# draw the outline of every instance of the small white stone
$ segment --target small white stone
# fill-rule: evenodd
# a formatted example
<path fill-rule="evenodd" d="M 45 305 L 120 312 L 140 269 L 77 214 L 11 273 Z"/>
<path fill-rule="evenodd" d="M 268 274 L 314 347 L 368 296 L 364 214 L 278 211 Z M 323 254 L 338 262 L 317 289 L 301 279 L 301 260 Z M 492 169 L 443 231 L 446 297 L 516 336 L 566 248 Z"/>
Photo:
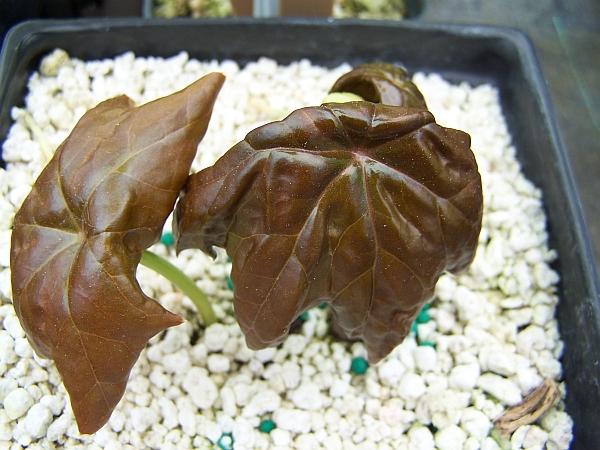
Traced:
<path fill-rule="evenodd" d="M 422 378 L 418 375 L 411 372 L 407 372 L 402 378 L 398 387 L 398 394 L 404 399 L 410 400 L 414 400 L 420 397 L 425 392 L 426 388 Z"/>
<path fill-rule="evenodd" d="M 162 424 L 168 429 L 172 429 L 179 425 L 178 418 L 178 410 L 174 403 L 169 399 L 165 397 L 160 397 L 157 402 L 162 418 Z"/>
<path fill-rule="evenodd" d="M 293 355 L 297 355 L 303 352 L 307 345 L 307 340 L 305 336 L 301 334 L 290 334 L 284 342 L 283 346 L 283 350 Z"/>
<path fill-rule="evenodd" d="M 25 422 L 26 421 L 22 420 L 17 422 L 16 426 L 13 429 L 13 441 L 15 441 L 23 447 L 27 447 L 32 443 L 32 438 L 25 428 Z"/>
<path fill-rule="evenodd" d="M 290 433 L 287 431 L 279 428 L 275 428 L 277 429 L 272 430 L 270 434 L 272 440 L 275 445 L 282 448 L 288 448 L 291 441 Z"/>
<path fill-rule="evenodd" d="M 212 354 L 208 356 L 207 363 L 208 368 L 210 372 L 215 373 L 227 373 L 230 369 L 230 360 L 226 356 L 219 354 Z"/>
<path fill-rule="evenodd" d="M 199 368 L 193 367 L 189 371 L 185 377 L 182 384 L 183 389 L 189 394 L 192 401 L 199 409 L 208 409 L 213 405 L 218 396 L 218 390 L 213 380 L 207 376 L 206 371 Z"/>
<path fill-rule="evenodd" d="M 517 371 L 515 354 L 500 347 L 489 346 L 481 349 L 480 354 L 481 366 L 484 371 L 488 370 L 503 376 L 511 376 Z"/>
<path fill-rule="evenodd" d="M 167 372 L 178 374 L 183 374 L 187 373 L 191 366 L 191 363 L 188 351 L 184 348 L 173 353 L 166 354 L 162 357 L 162 361 L 161 361 Z"/>
<path fill-rule="evenodd" d="M 0 448 L 3 448 L 8 450 L 10 447 L 6 446 L 7 447 L 2 447 L 2 445 L 4 445 L 2 441 L 10 441 L 12 438 L 12 430 L 8 423 L 0 423 Z"/>
<path fill-rule="evenodd" d="M 9 419 L 14 420 L 24 415 L 29 409 L 33 405 L 34 401 L 30 394 L 24 388 L 17 388 L 8 393 L 4 399 L 3 406 L 4 404 L 4 409 Z"/>
<path fill-rule="evenodd" d="M 157 423 L 159 418 L 158 413 L 154 409 L 146 407 L 134 407 L 130 412 L 130 421 L 131 425 L 136 432 L 142 433 L 152 426 Z"/>
<path fill-rule="evenodd" d="M 473 437 L 467 437 L 463 445 L 463 450 L 480 450 L 480 441 L 477 439 Z"/>
<path fill-rule="evenodd" d="M 496 398 L 506 405 L 513 406 L 519 403 L 522 399 L 520 390 L 512 381 L 494 374 L 487 373 L 480 376 L 477 385 L 483 390 Z"/>
<path fill-rule="evenodd" d="M 532 425 L 529 429 L 523 441 L 523 447 L 529 449 L 543 449 L 548 439 L 548 433 L 536 425 Z"/>
<path fill-rule="evenodd" d="M 465 432 L 462 429 L 455 425 L 452 425 L 436 432 L 435 438 L 435 442 L 439 450 L 453 450 L 462 449 L 467 436 Z"/>
<path fill-rule="evenodd" d="M 572 433 L 573 423 L 572 419 L 564 411 L 560 411 L 553 409 L 542 418 L 542 426 L 548 433 L 548 442 L 554 444 L 559 449 L 565 449 L 569 448 L 570 443 L 573 437 Z"/>
<path fill-rule="evenodd" d="M 15 340 L 15 344 L 14 348 L 15 354 L 21 358 L 32 358 L 33 354 L 31 346 L 26 338 L 18 338 Z"/>
<path fill-rule="evenodd" d="M 42 404 L 38 403 L 30 408 L 25 418 L 25 428 L 32 437 L 36 439 L 40 438 L 45 435 L 53 418 L 52 413 L 48 407 Z"/>
<path fill-rule="evenodd" d="M 528 431 L 530 427 L 529 425 L 521 426 L 514 431 L 510 437 L 510 444 L 512 448 L 521 449 L 523 445 L 523 442 Z"/>
<path fill-rule="evenodd" d="M 481 445 L 481 450 L 501 450 L 501 449 L 494 439 L 490 437 L 486 437 L 483 441 Z"/>
<path fill-rule="evenodd" d="M 60 67 L 69 63 L 69 56 L 67 52 L 61 49 L 55 49 L 54 51 L 43 58 L 40 65 L 40 73 L 45 76 L 56 76 Z"/>
<path fill-rule="evenodd" d="M 65 404 L 65 400 L 63 396 L 59 395 L 45 395 L 41 398 L 40 403 L 48 407 L 54 416 L 60 415 L 63 410 Z"/>
<path fill-rule="evenodd" d="M 521 390 L 522 395 L 527 395 L 542 383 L 543 381 L 542 377 L 538 374 L 536 370 L 532 368 L 525 368 L 518 371 L 516 377 L 517 382 Z"/>
<path fill-rule="evenodd" d="M 11 335 L 13 339 L 23 338 L 25 336 L 19 320 L 16 315 L 8 315 L 3 322 L 3 326 L 6 331 Z"/>
<path fill-rule="evenodd" d="M 11 378 L 0 378 L 0 402 L 4 402 L 4 400 L 7 394 L 14 390 L 18 388 L 18 384 L 17 381 Z"/>
<path fill-rule="evenodd" d="M 423 426 L 416 426 L 411 428 L 408 434 L 410 446 L 409 446 L 411 450 L 432 450 L 435 448 L 434 439 L 433 435 L 429 429 Z"/>
<path fill-rule="evenodd" d="M 478 364 L 470 364 L 458 365 L 453 368 L 452 369 L 449 375 L 449 385 L 450 387 L 462 390 L 469 391 L 475 387 L 480 374 L 480 369 Z"/>
<path fill-rule="evenodd" d="M 487 436 L 492 424 L 488 417 L 476 408 L 471 407 L 466 409 L 462 412 L 460 422 L 462 427 L 467 433 L 480 441 Z"/>
<path fill-rule="evenodd" d="M 300 409 L 309 410 L 317 410 L 321 408 L 323 403 L 322 395 L 321 395 L 319 387 L 313 383 L 306 382 L 301 384 L 297 389 L 291 392 L 289 396 L 294 405 Z"/>
<path fill-rule="evenodd" d="M 191 359 L 194 364 L 202 364 L 206 361 L 207 355 L 207 349 L 204 343 L 198 342 L 189 350 Z M 227 342 L 234 341 L 231 340 Z M 237 345 L 236 348 L 237 350 Z"/>
<path fill-rule="evenodd" d="M 377 371 L 382 384 L 389 386 L 396 386 L 399 382 L 405 371 L 405 366 L 397 359 L 393 358 L 389 358 L 381 363 L 377 367 Z"/>
<path fill-rule="evenodd" d="M 327 434 L 322 441 L 322 445 L 325 449 L 330 450 L 343 450 L 342 441 L 339 436 L 330 434 Z"/>
<path fill-rule="evenodd" d="M 206 328 L 204 336 L 204 343 L 208 351 L 215 352 L 221 351 L 229 337 L 227 327 L 220 323 L 216 323 Z"/>
<path fill-rule="evenodd" d="M 437 361 L 437 354 L 435 349 L 429 346 L 419 346 L 415 349 L 414 354 L 415 361 L 417 368 L 422 372 L 434 371 Z"/>
<path fill-rule="evenodd" d="M 400 399 L 392 398 L 383 403 L 379 409 L 378 414 L 378 418 L 384 423 L 396 429 L 403 429 L 415 420 L 415 413 L 412 411 L 404 409 L 403 403 Z"/>
<path fill-rule="evenodd" d="M 279 429 L 285 430 L 297 433 L 308 433 L 311 428 L 311 416 L 309 412 L 296 409 L 285 408 L 281 408 L 273 413 L 273 418 Z"/>
<path fill-rule="evenodd" d="M 281 397 L 274 391 L 270 389 L 261 389 L 255 394 L 243 410 L 242 415 L 245 417 L 252 417 L 261 416 L 267 413 L 275 411 L 281 406 Z"/>
<path fill-rule="evenodd" d="M 529 356 L 532 351 L 538 351 L 544 349 L 546 339 L 544 329 L 536 325 L 530 325 L 518 334 L 516 343 L 518 351 L 525 356 Z"/>
<path fill-rule="evenodd" d="M 269 347 L 256 351 L 254 356 L 261 362 L 264 363 L 271 361 L 272 361 L 277 351 L 277 349 L 273 347 Z"/>
<path fill-rule="evenodd" d="M 333 381 L 333 382 L 329 390 L 330 397 L 334 398 L 343 397 L 347 393 L 350 386 L 346 380 L 341 379 L 337 379 Z"/>
<path fill-rule="evenodd" d="M 0 348 L 2 349 L 2 353 L 0 355 L 0 364 L 8 366 L 14 364 L 18 359 L 17 355 L 14 350 L 14 346 L 15 342 L 13 337 L 7 332 L 3 330 L 0 330 Z"/>
<path fill-rule="evenodd" d="M 189 398 L 185 397 L 181 397 L 176 400 L 177 407 L 178 411 L 177 417 L 180 427 L 184 434 L 191 437 L 195 435 L 197 431 L 196 414 L 195 408 Z"/>
<path fill-rule="evenodd" d="M 246 449 L 250 450 L 255 448 L 255 434 L 254 427 L 244 419 L 239 419 L 235 421 L 232 432 L 235 444 L 235 449 Z"/>
<path fill-rule="evenodd" d="M 300 381 L 301 374 L 300 367 L 295 363 L 290 361 L 286 361 L 282 366 L 281 375 L 287 389 L 293 389 L 297 387 Z"/>

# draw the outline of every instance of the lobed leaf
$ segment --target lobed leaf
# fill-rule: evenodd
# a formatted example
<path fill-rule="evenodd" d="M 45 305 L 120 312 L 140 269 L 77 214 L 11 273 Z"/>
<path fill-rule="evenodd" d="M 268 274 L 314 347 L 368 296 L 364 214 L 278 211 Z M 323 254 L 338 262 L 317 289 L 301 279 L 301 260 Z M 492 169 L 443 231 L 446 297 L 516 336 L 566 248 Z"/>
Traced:
<path fill-rule="evenodd" d="M 81 433 L 95 433 L 107 420 L 123 394 L 130 371 L 148 340 L 163 329 L 181 323 L 181 319 L 144 294 L 138 285 L 135 275 L 142 251 L 158 240 L 163 226 L 189 173 L 198 143 L 206 131 L 215 99 L 224 81 L 222 74 L 209 74 L 180 92 L 138 107 L 125 95 L 101 103 L 84 115 L 40 175 L 14 220 L 11 251 L 11 264 L 14 308 L 28 337 L 39 356 L 54 359 L 69 395 Z"/>
<path fill-rule="evenodd" d="M 396 65 L 385 63 L 370 63 L 360 65 L 342 76 L 335 83 L 329 92 L 347 92 L 355 94 L 370 102 L 396 106 L 428 109 L 421 93 L 411 80 L 407 71 Z"/>
<path fill-rule="evenodd" d="M 437 278 L 444 270 L 457 271 L 469 264 L 474 255 L 481 225 L 482 205 L 481 183 L 467 133 L 438 126 L 429 111 L 363 102 L 354 102 L 299 109 L 282 121 L 270 123 L 251 132 L 212 166 L 191 176 L 176 209 L 174 226 L 178 249 L 199 248 L 212 255 L 214 246 L 225 247 L 233 262 L 234 310 L 250 348 L 256 349 L 282 342 L 296 316 L 322 302 L 328 302 L 333 310 L 334 326 L 348 337 L 364 340 L 372 363 L 386 356 L 408 333 L 410 325 L 423 303 L 432 295 Z"/>

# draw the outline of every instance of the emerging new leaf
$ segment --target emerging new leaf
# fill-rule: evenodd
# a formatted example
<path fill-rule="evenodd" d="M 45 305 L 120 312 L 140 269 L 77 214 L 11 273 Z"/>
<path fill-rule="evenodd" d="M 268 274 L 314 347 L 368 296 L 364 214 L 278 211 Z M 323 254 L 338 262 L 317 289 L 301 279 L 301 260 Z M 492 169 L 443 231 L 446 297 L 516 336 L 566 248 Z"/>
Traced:
<path fill-rule="evenodd" d="M 196 247 L 213 254 L 213 246 L 225 247 L 233 262 L 234 309 L 249 346 L 255 349 L 279 343 L 286 335 L 293 320 L 304 311 L 322 302 L 328 302 L 333 310 L 334 325 L 349 338 L 362 338 L 368 349 L 370 361 L 375 362 L 387 355 L 404 337 L 423 303 L 432 295 L 437 278 L 444 270 L 457 271 L 467 266 L 473 258 L 481 225 L 482 203 L 481 183 L 467 133 L 438 126 L 429 111 L 363 102 L 354 102 L 299 109 L 282 121 L 271 123 L 251 132 L 212 166 L 191 176 L 176 210 L 175 231 L 179 249 Z"/>
<path fill-rule="evenodd" d="M 342 76 L 336 82 L 329 92 L 347 92 L 355 94 L 367 101 L 389 105 L 426 109 L 426 103 L 421 93 L 411 80 L 408 74 L 402 67 L 386 63 L 371 63 L 360 65 Z"/>
<path fill-rule="evenodd" d="M 11 253 L 12 284 L 15 310 L 30 341 L 39 355 L 54 360 L 69 394 L 81 433 L 94 433 L 105 423 L 123 394 L 130 371 L 148 340 L 163 329 L 181 323 L 181 319 L 144 294 L 138 285 L 135 275 L 142 251 L 158 240 L 163 226 L 189 173 L 198 143 L 206 131 L 216 96 L 224 80 L 222 74 L 210 74 L 180 92 L 136 108 L 128 97 L 120 96 L 101 103 L 83 116 L 40 175 L 14 220 Z"/>

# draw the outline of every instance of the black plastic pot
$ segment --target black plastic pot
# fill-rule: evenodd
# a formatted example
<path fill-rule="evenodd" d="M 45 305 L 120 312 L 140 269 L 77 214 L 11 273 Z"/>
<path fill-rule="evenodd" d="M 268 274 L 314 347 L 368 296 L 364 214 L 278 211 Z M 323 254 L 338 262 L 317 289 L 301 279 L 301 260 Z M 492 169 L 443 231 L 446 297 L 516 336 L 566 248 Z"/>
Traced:
<path fill-rule="evenodd" d="M 556 128 L 546 87 L 530 42 L 522 33 L 510 29 L 476 26 L 449 26 L 407 22 L 306 20 L 253 21 L 248 19 L 200 20 L 177 19 L 171 20 L 112 19 L 104 21 L 41 21 L 24 23 L 13 29 L 6 38 L 0 59 L 0 138 L 4 138 L 10 123 L 10 107 L 22 104 L 28 75 L 37 67 L 42 56 L 56 47 L 64 48 L 70 55 L 84 59 L 111 57 L 130 50 L 139 55 L 169 56 L 183 50 L 198 59 L 229 58 L 244 63 L 265 55 L 285 64 L 303 57 L 325 66 L 334 66 L 345 61 L 352 63 L 379 60 L 404 63 L 410 70 L 434 71 L 451 80 L 478 84 L 488 81 L 499 88 L 504 111 L 525 173 L 543 192 L 550 236 L 550 246 L 558 251 L 559 258 L 555 266 L 561 276 L 558 318 L 565 349 L 563 364 L 567 388 L 567 408 L 575 422 L 574 449 L 587 450 L 600 448 L 600 428 L 597 423 L 600 398 L 600 291 L 588 238 L 571 172 Z"/>

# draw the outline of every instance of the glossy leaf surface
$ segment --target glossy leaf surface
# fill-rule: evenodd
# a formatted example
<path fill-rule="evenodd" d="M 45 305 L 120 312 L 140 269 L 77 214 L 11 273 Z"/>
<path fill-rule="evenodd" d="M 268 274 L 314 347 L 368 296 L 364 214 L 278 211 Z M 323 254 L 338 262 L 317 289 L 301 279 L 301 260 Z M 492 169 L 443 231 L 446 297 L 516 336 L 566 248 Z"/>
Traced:
<path fill-rule="evenodd" d="M 11 262 L 14 307 L 30 341 L 39 355 L 54 360 L 69 394 L 80 432 L 93 433 L 105 423 L 123 394 L 131 368 L 149 339 L 163 329 L 181 323 L 181 319 L 144 294 L 138 285 L 135 275 L 142 251 L 158 240 L 163 226 L 189 173 L 198 143 L 206 131 L 215 99 L 224 79 L 221 74 L 210 74 L 180 92 L 136 108 L 128 97 L 121 96 L 103 102 L 85 114 L 42 172 L 15 218 L 12 237 Z"/>
<path fill-rule="evenodd" d="M 336 81 L 330 92 L 348 92 L 358 95 L 367 101 L 389 105 L 419 108 L 427 108 L 422 94 L 411 80 L 406 70 L 399 66 L 385 63 L 361 64 L 342 76 Z"/>
<path fill-rule="evenodd" d="M 330 303 L 335 327 L 349 337 L 363 339 L 373 363 L 384 357 L 403 339 L 422 304 L 432 295 L 435 284 L 443 270 L 457 271 L 471 263 L 481 225 L 482 199 L 480 179 L 467 133 L 438 126 L 429 111 L 362 102 L 352 102 L 299 109 L 283 120 L 255 129 L 211 167 L 191 176 L 176 210 L 175 230 L 179 249 L 198 248 L 213 254 L 213 246 L 225 247 L 233 261 L 234 309 L 249 346 L 255 349 L 279 343 L 287 334 L 291 323 L 300 313 L 322 302 Z"/>

